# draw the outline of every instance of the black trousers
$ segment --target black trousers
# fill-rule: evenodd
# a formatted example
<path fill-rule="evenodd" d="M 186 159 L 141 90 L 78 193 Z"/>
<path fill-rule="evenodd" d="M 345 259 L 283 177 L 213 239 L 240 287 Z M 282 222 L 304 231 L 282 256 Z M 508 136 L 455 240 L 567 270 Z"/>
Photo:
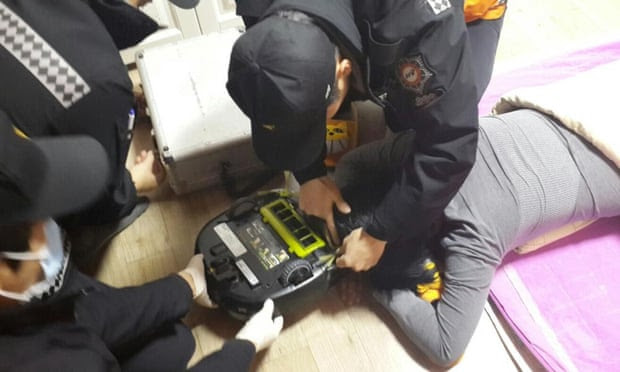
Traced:
<path fill-rule="evenodd" d="M 192 300 L 191 288 L 179 277 L 174 275 L 136 287 L 113 288 L 84 275 L 71 267 L 65 279 L 65 284 L 58 294 L 59 297 L 71 296 L 76 293 L 83 292 L 76 301 L 74 307 L 76 323 L 89 329 L 102 340 L 118 361 L 123 371 L 184 371 L 195 349 L 195 343 L 192 333 L 180 320 L 189 310 Z"/>

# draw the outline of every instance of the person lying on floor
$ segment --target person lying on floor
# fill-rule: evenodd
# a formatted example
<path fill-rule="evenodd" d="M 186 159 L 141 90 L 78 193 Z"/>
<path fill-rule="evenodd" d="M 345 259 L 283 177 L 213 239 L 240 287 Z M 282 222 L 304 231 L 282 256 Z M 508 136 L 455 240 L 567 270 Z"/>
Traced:
<path fill-rule="evenodd" d="M 354 268 L 355 272 L 371 268 L 369 273 L 376 290 L 373 295 L 392 315 L 413 343 L 433 361 L 441 366 L 450 366 L 461 357 L 481 317 L 495 271 L 507 252 L 541 234 L 573 222 L 620 215 L 620 170 L 605 155 L 556 120 L 537 111 L 525 108 L 499 115 L 481 118 L 477 157 L 471 172 L 458 192 L 446 208 L 439 232 L 433 237 L 421 242 L 410 242 L 409 251 L 386 249 L 382 252 L 350 250 L 347 243 L 363 232 L 363 228 L 356 228 L 344 238 L 341 257 L 337 261 L 337 266 Z M 415 251 L 425 251 L 429 246 L 442 258 L 443 288 L 439 301 L 429 303 L 416 295 L 416 281 L 412 280 L 409 266 L 416 263 Z M 386 154 L 380 151 L 359 154 L 354 151 L 343 158 L 336 172 L 336 182 L 347 188 L 355 184 L 355 178 L 368 174 L 375 176 L 382 160 L 398 163 L 398 153 L 392 153 L 384 159 L 370 158 L 368 154 Z M 358 191 L 354 198 L 361 200 L 377 198 L 377 189 Z M 401 139 L 396 136 L 375 145 L 380 148 Z M 372 212 L 357 221 L 372 218 Z"/>
<path fill-rule="evenodd" d="M 213 306 L 207 294 L 202 254 L 194 256 L 185 269 L 167 277 L 135 287 L 113 288 L 84 275 L 74 268 L 69 259 L 71 247 L 54 219 L 88 205 L 96 200 L 104 189 L 110 171 L 105 151 L 96 140 L 85 136 L 43 137 L 32 140 L 17 137 L 10 126 L 0 124 L 0 346 L 0 368 L 4 371 L 78 370 L 83 371 L 185 371 L 196 346 L 191 331 L 180 321 L 189 310 L 193 300 L 204 306 Z M 274 306 L 272 300 L 267 300 L 261 311 L 250 318 L 234 339 L 225 343 L 222 349 L 204 358 L 190 369 L 194 371 L 247 371 L 256 352 L 270 345 L 282 329 L 282 316 L 272 319 Z"/>

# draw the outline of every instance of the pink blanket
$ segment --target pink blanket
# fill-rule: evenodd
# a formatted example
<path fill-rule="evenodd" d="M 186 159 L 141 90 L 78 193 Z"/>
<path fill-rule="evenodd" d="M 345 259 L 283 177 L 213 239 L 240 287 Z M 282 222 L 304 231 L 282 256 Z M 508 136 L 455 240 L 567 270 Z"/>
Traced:
<path fill-rule="evenodd" d="M 546 60 L 534 62 L 530 65 L 512 71 L 494 75 L 479 105 L 479 113 L 481 117 L 490 114 L 492 107 L 501 95 L 513 89 L 518 88 L 539 85 L 555 81 L 612 61 L 620 59 L 620 41 L 615 42 L 575 51 L 571 53 Z"/>
<path fill-rule="evenodd" d="M 620 217 L 600 220 L 583 230 L 528 255 L 520 256 L 511 252 L 497 272 L 489 296 L 527 347 L 548 370 L 559 371 L 620 371 Z M 585 49 L 495 76 L 479 106 L 481 115 L 487 114 L 499 96 L 511 89 L 548 83 L 620 58 L 620 41 Z"/>

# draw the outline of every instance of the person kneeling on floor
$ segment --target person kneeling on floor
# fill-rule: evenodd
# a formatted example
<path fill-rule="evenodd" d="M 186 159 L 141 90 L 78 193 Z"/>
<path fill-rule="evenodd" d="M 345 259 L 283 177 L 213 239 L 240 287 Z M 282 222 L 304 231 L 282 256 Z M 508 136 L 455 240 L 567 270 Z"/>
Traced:
<path fill-rule="evenodd" d="M 69 259 L 71 247 L 54 219 L 89 205 L 103 192 L 110 171 L 105 151 L 94 139 L 85 136 L 43 137 L 32 141 L 16 136 L 10 126 L 0 122 L 0 345 L 0 367 L 5 371 L 73 370 L 94 371 L 174 371 L 185 370 L 195 348 L 195 342 L 191 332 L 180 320 L 188 313 L 192 300 L 206 307 L 214 307 L 207 294 L 202 254 L 194 256 L 185 269 L 176 274 L 136 287 L 112 288 L 81 273 L 73 267 Z M 281 332 L 283 320 L 281 316 L 272 319 L 274 306 L 272 300 L 267 300 L 262 309 L 249 320 L 233 340 L 226 342 L 222 349 L 204 358 L 190 369 L 196 371 L 210 370 L 247 371 L 256 352 L 269 346 Z"/>

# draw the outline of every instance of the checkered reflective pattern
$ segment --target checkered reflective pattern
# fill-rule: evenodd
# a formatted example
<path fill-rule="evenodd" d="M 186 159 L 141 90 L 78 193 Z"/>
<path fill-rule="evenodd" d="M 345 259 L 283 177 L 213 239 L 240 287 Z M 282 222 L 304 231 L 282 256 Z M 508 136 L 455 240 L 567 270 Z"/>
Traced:
<path fill-rule="evenodd" d="M 52 283 L 49 283 L 49 288 L 42 295 L 39 299 L 46 299 L 51 297 L 62 288 L 67 271 L 70 256 L 71 248 L 71 244 L 66 234 L 63 233 L 63 244 L 64 250 L 62 266 L 61 270 L 57 274 Z"/>
<path fill-rule="evenodd" d="M 32 75 L 38 79 L 41 83 L 58 101 L 66 109 L 90 92 L 90 87 L 68 62 L 61 56 L 38 34 L 24 21 L 8 7 L 0 2 L 0 44 L 18 60 Z"/>
<path fill-rule="evenodd" d="M 451 8 L 451 4 L 449 0 L 427 0 L 427 2 L 435 14 L 437 15 L 446 10 L 450 8 Z"/>

